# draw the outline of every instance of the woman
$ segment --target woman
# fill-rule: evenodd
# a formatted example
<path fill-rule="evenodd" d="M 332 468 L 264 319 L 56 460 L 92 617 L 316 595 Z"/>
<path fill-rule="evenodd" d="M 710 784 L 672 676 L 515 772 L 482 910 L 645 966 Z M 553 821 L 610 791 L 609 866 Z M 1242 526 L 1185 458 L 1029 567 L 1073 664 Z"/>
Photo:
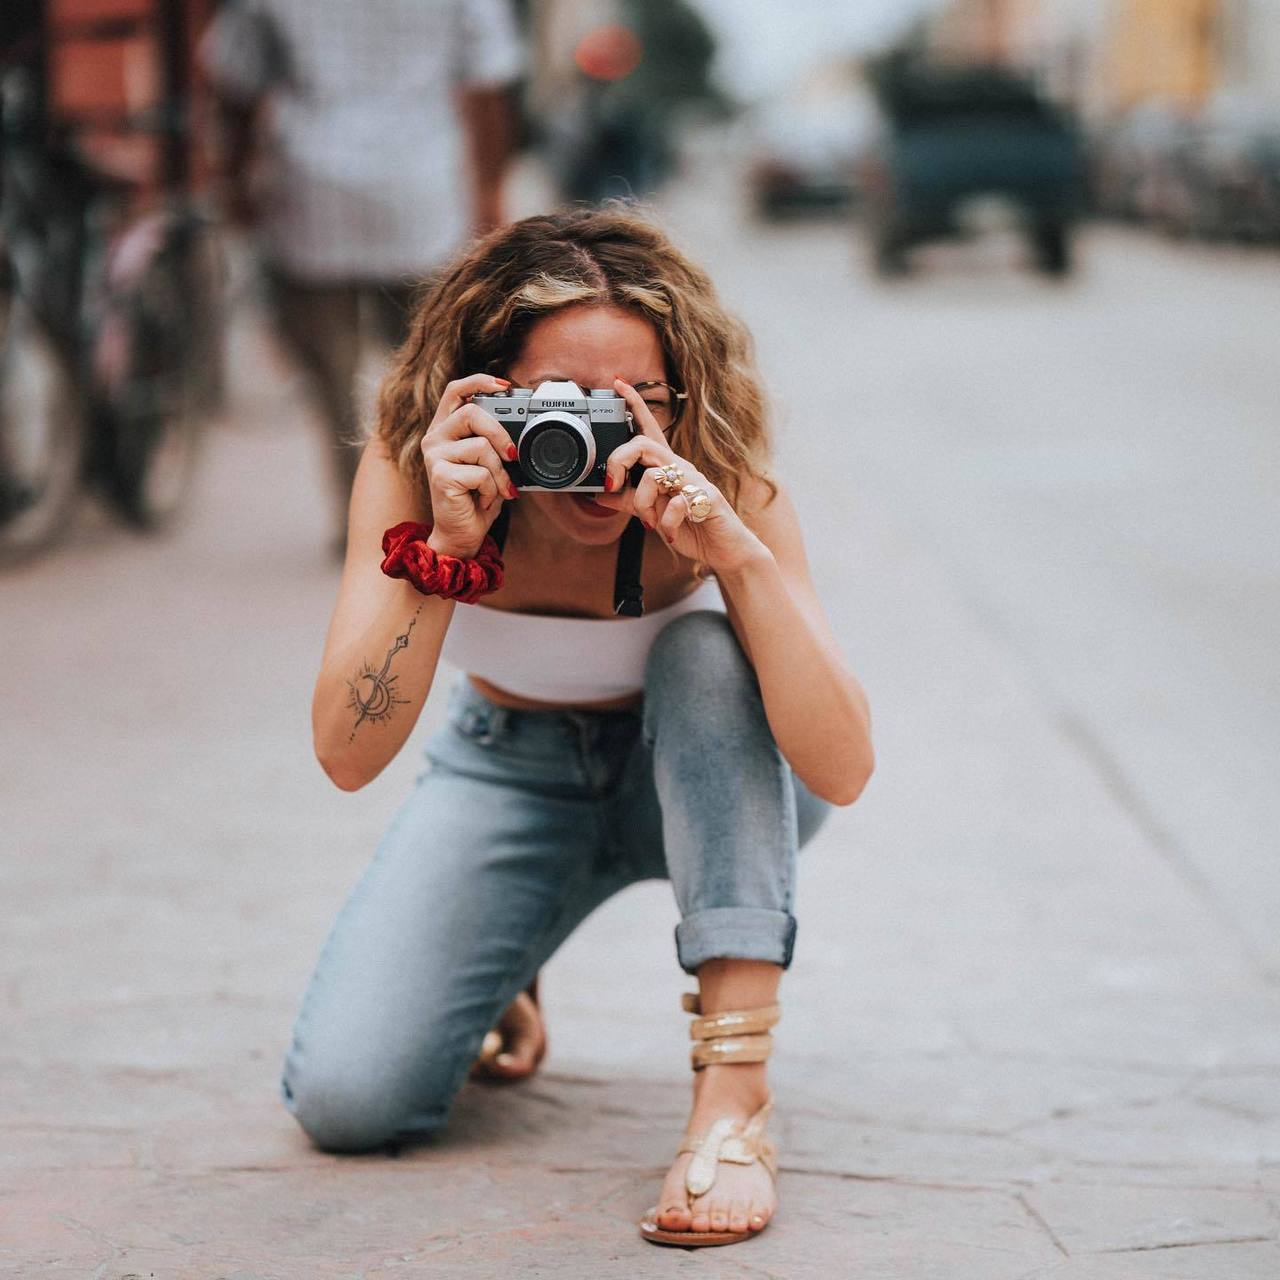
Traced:
<path fill-rule="evenodd" d="M 641 878 L 670 877 L 681 913 L 675 944 L 681 969 L 696 976 L 693 1105 L 679 1153 L 640 1229 L 653 1242 L 720 1245 L 749 1237 L 766 1225 L 777 1203 L 765 1068 L 780 976 L 792 959 L 794 855 L 834 804 L 852 804 L 873 770 L 866 697 L 843 661 L 810 579 L 794 507 L 770 475 L 762 393 L 745 330 L 724 311 L 708 278 L 645 220 L 619 211 L 577 211 L 525 220 L 491 234 L 427 289 L 380 393 L 377 426 L 359 465 L 349 513 L 349 551 L 313 697 L 316 756 L 339 788 L 356 790 L 383 770 L 411 731 L 443 655 L 469 674 L 452 689 L 448 724 L 427 741 L 425 769 L 338 917 L 302 1004 L 281 1082 L 286 1105 L 322 1149 L 360 1151 L 439 1129 L 489 1030 L 578 923 L 613 893 Z M 473 399 L 550 380 L 615 392 L 633 415 L 634 434 L 609 454 L 603 492 L 585 494 L 512 487 L 512 436 Z M 618 560 L 629 540 L 642 555 L 643 617 L 611 617 L 629 567 Z M 506 530 L 500 571 L 491 532 Z"/>

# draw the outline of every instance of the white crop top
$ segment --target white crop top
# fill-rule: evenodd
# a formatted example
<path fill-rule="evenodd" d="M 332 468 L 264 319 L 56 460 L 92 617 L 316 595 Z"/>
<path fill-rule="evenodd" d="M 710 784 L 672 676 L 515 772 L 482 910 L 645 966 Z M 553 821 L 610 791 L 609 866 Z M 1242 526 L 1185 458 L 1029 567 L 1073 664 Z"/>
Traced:
<path fill-rule="evenodd" d="M 596 702 L 633 695 L 642 689 L 646 658 L 656 634 L 675 617 L 697 610 L 725 611 L 724 601 L 715 579 L 707 579 L 690 594 L 664 609 L 648 612 L 637 618 L 578 618 L 498 610 L 477 604 L 455 606 L 440 654 L 447 662 L 509 693 L 533 700 L 571 704 Z"/>

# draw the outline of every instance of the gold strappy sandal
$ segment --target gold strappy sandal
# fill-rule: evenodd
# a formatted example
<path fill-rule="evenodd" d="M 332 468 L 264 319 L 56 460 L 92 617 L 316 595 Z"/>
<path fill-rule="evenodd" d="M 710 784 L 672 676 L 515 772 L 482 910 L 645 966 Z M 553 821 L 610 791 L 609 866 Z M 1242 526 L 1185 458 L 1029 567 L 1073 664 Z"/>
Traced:
<path fill-rule="evenodd" d="M 694 1152 L 684 1174 L 689 1205 L 713 1185 L 719 1161 L 750 1165 L 758 1159 L 777 1182 L 776 1148 L 764 1131 L 773 1102 L 771 1093 L 761 1107 L 745 1122 L 726 1117 L 716 1120 L 707 1131 L 685 1133 L 677 1153 Z M 691 1050 L 691 1066 L 696 1071 L 714 1062 L 757 1062 L 767 1060 L 774 1046 L 769 1030 L 780 1018 L 780 1006 L 775 1004 L 752 1009 L 723 1011 L 714 1015 L 695 1017 L 690 1027 L 690 1037 L 698 1042 Z M 638 1225 L 643 1238 L 656 1243 L 690 1246 L 733 1244 L 760 1233 L 764 1226 L 743 1231 L 676 1231 L 660 1228 L 657 1223 L 659 1208 L 655 1205 L 645 1212 Z M 682 1006 L 687 1013 L 701 1014 L 700 997 L 695 993 L 683 993 Z"/>

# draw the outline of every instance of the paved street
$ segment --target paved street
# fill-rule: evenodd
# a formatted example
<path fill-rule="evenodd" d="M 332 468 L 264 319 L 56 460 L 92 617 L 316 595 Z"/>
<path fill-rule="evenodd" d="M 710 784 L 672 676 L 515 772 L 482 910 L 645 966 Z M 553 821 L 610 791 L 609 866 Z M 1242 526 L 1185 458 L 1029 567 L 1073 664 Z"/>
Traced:
<path fill-rule="evenodd" d="M 312 758 L 308 703 L 336 581 L 319 444 L 292 377 L 247 309 L 233 333 L 233 412 L 213 431 L 192 519 L 167 541 L 138 539 L 86 502 L 67 547 L 0 582 L 5 1033 L 0 1052 L 0 1275 L 254 1280 L 574 1276 L 599 1280 L 681 1275 L 808 1280 L 1274 1280 L 1280 1273 L 1280 713 L 1276 302 L 1280 255 L 1186 248 L 1118 229 L 1091 232 L 1078 279 L 1055 287 L 1022 270 L 1004 241 L 930 251 L 927 270 L 891 289 L 871 282 L 847 228 L 832 223 L 761 230 L 743 220 L 733 189 L 712 177 L 671 197 L 666 217 L 754 328 L 779 412 L 779 466 L 803 514 L 814 572 L 873 707 L 879 770 L 861 802 L 838 812 L 802 855 L 797 940 L 772 1062 L 782 1208 L 762 1237 L 728 1249 L 656 1250 L 636 1234 L 683 1127 L 690 1071 L 669 885 L 635 885 L 592 915 L 543 972 L 551 1051 L 535 1080 L 507 1089 L 467 1085 L 440 1140 L 391 1158 L 316 1153 L 277 1100 L 279 1068 L 297 1001 L 331 921 L 420 765 L 420 745 L 443 708 L 439 684 L 409 745 L 377 781 L 354 795 L 334 790 Z"/>

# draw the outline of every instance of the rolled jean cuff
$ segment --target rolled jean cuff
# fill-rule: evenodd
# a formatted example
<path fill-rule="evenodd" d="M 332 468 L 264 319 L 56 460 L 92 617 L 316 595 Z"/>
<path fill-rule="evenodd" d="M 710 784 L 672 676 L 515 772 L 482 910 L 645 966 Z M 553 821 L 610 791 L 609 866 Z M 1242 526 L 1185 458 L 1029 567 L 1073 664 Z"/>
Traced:
<path fill-rule="evenodd" d="M 764 960 L 779 964 L 785 969 L 790 965 L 797 926 L 796 918 L 790 913 L 776 909 L 749 907 L 722 907 L 696 910 L 684 917 L 674 928 L 678 961 L 685 972 L 695 974 L 698 967 L 708 959 L 720 957 Z"/>

